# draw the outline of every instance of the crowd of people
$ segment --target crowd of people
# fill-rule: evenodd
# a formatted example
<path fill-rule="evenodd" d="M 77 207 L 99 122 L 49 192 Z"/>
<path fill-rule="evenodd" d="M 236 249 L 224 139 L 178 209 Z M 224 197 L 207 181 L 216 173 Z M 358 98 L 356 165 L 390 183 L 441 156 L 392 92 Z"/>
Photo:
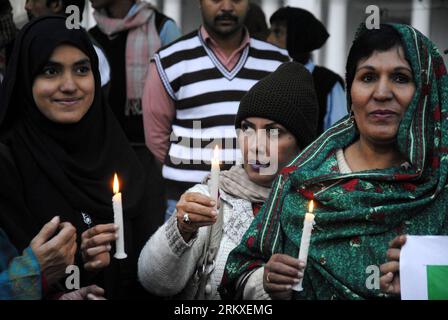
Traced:
<path fill-rule="evenodd" d="M 448 119 L 448 74 L 442 57 L 432 41 L 411 26 L 400 24 L 381 24 L 379 29 L 359 28 L 348 55 L 345 78 L 313 61 L 312 51 L 322 47 L 330 35 L 323 24 L 307 10 L 283 6 L 270 17 L 270 31 L 262 10 L 247 0 L 198 0 L 203 22 L 197 30 L 183 35 L 174 21 L 144 0 L 91 0 L 96 26 L 90 30 L 66 28 L 66 8 L 74 4 L 84 11 L 84 0 L 27 0 L 25 5 L 30 21 L 19 31 L 14 24 L 10 0 L 0 0 L 0 243 L 0 299 L 14 300 L 29 299 L 93 300 L 110 299 L 329 299 L 396 299 L 400 297 L 400 249 L 406 242 L 406 235 L 448 235 Z M 307 261 L 298 260 L 305 214 L 311 199 L 315 205 L 316 219 Z M 112 202 L 112 178 L 118 173 L 123 202 L 123 224 L 115 224 Z M 216 145 L 220 163 L 218 198 L 213 198 L 210 168 Z M 365 269 L 372 264 L 381 267 L 380 289 L 366 288 Z M 74 265 L 80 269 L 80 289 L 66 288 L 67 267 Z M 124 235 L 126 259 L 113 258 L 119 227 Z M 292 290 L 297 283 L 304 283 L 302 292 Z"/>

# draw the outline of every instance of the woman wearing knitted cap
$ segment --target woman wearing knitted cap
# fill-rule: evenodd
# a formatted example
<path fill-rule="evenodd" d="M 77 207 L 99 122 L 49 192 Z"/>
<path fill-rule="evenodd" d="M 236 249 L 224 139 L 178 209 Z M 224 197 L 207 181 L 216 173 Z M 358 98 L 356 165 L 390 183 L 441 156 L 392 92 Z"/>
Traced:
<path fill-rule="evenodd" d="M 282 65 L 273 73 L 256 84 L 241 101 L 235 123 L 243 156 L 243 166 L 233 166 L 229 171 L 220 172 L 219 189 L 220 202 L 219 213 L 214 210 L 214 204 L 206 184 L 196 185 L 183 195 L 177 205 L 177 211 L 149 240 L 140 254 L 139 263 L 139 278 L 145 288 L 156 295 L 171 296 L 186 299 L 219 299 L 218 289 L 229 252 L 238 244 L 269 193 L 271 184 L 277 173 L 314 139 L 317 125 L 317 102 L 312 82 L 311 76 L 302 65 L 292 62 Z M 260 299 L 267 297 L 262 285 L 262 271 L 248 286 L 252 289 L 247 291 L 247 298 Z M 270 141 L 275 143 L 266 143 L 266 138 Z M 277 149 L 272 148 L 277 143 Z"/>
<path fill-rule="evenodd" d="M 341 77 L 327 68 L 315 65 L 311 57 L 311 52 L 322 47 L 328 39 L 329 35 L 325 27 L 313 14 L 306 10 L 287 6 L 279 9 L 270 17 L 271 31 L 267 41 L 284 49 L 287 49 L 290 56 L 294 61 L 302 63 L 312 74 L 319 105 L 318 135 L 321 133 L 347 114 L 347 110 L 345 96 L 344 83 Z"/>
<path fill-rule="evenodd" d="M 238 247 L 230 253 L 223 279 L 222 295 L 233 298 L 241 284 L 240 280 L 255 270 L 264 270 L 264 288 L 276 283 L 277 287 L 271 287 L 270 296 L 277 298 L 291 298 L 295 272 L 269 263 L 277 254 L 288 254 L 292 259 L 299 255 L 304 217 L 309 201 L 314 200 L 315 222 L 303 282 L 303 290 L 295 295 L 299 299 L 361 299 L 386 297 L 379 289 L 370 289 L 366 284 L 368 267 L 385 263 L 387 258 L 397 261 L 399 254 L 395 251 L 385 257 L 389 242 L 401 234 L 430 235 L 448 235 L 448 191 L 446 187 L 448 171 L 448 121 L 446 115 L 448 111 L 448 77 L 443 60 L 434 44 L 418 31 L 407 25 L 380 25 L 380 30 L 368 30 L 362 26 L 350 51 L 347 64 L 347 82 L 352 115 L 334 125 L 301 153 L 276 180 L 270 196 Z M 383 290 L 391 293 L 396 292 L 398 262 L 382 266 L 382 271 L 387 274 L 382 280 Z M 391 242 L 391 247 L 398 248 L 404 243 L 400 238 Z"/>

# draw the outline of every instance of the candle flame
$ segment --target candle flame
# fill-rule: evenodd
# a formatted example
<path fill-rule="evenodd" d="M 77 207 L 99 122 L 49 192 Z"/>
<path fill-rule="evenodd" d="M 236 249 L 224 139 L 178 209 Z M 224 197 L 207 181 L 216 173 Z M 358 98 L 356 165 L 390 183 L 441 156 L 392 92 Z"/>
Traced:
<path fill-rule="evenodd" d="M 312 199 L 309 204 L 309 208 L 308 211 L 309 213 L 313 213 L 314 207 L 314 202 Z"/>
<path fill-rule="evenodd" d="M 119 181 L 116 173 L 115 172 L 113 186 L 113 190 L 114 194 L 120 193 L 119 192 Z"/>

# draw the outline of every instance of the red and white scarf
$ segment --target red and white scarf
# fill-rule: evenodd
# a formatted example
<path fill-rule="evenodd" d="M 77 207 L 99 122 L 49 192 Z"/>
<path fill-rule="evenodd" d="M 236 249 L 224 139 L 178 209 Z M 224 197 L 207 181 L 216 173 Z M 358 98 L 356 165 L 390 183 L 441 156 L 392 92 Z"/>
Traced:
<path fill-rule="evenodd" d="M 126 68 L 127 90 L 127 102 L 125 108 L 125 115 L 142 115 L 141 99 L 143 92 L 144 84 L 150 61 L 155 52 L 161 47 L 161 41 L 155 25 L 155 9 L 151 4 L 137 0 L 137 6 L 133 14 L 127 16 L 123 19 L 115 19 L 108 17 L 104 10 L 94 12 L 94 16 L 98 25 L 99 29 L 111 39 L 121 32 L 127 30 L 129 31 L 127 39 L 126 52 Z"/>

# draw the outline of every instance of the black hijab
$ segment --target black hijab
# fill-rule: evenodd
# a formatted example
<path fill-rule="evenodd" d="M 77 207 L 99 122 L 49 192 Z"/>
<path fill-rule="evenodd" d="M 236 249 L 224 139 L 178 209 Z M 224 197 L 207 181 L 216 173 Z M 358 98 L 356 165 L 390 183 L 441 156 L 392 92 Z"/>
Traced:
<path fill-rule="evenodd" d="M 64 17 L 48 16 L 31 21 L 19 33 L 6 74 L 0 104 L 0 140 L 9 147 L 14 164 L 1 173 L 6 176 L 5 183 L 0 183 L 0 224 L 11 237 L 13 242 L 19 249 L 23 249 L 46 222 L 56 215 L 60 215 L 62 220 L 70 221 L 77 229 L 79 239 L 82 232 L 94 225 L 113 222 L 112 197 L 112 180 L 115 172 L 119 175 L 123 202 L 126 248 L 129 258 L 119 263 L 128 265 L 129 277 L 135 279 L 136 263 L 140 249 L 158 224 L 155 211 L 163 210 L 159 204 L 164 200 L 151 199 L 148 187 L 148 178 L 115 118 L 103 100 L 98 69 L 98 58 L 86 32 L 81 29 L 66 29 Z M 89 110 L 79 122 L 74 124 L 61 124 L 50 121 L 36 107 L 32 93 L 33 81 L 48 61 L 53 51 L 62 44 L 72 45 L 85 53 L 90 60 L 95 80 L 95 93 L 94 100 Z M 5 165 L 7 161 L 1 161 L 0 165 Z M 119 262 L 112 259 L 112 265 Z"/>
<path fill-rule="evenodd" d="M 271 16 L 270 21 L 271 24 L 279 21 L 286 21 L 287 27 L 287 49 L 289 54 L 294 60 L 304 64 L 308 61 L 303 61 L 303 57 L 309 57 L 310 52 L 323 46 L 329 36 L 329 35 L 325 27 L 313 14 L 306 10 L 287 6 L 279 9 Z"/>

